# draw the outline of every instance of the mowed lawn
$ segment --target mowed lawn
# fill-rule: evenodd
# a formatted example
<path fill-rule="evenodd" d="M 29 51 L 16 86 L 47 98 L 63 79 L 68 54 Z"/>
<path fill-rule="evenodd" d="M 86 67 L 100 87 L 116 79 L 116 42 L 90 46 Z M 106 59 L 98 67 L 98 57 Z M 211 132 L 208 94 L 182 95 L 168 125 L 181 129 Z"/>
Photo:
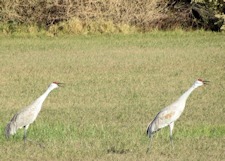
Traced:
<path fill-rule="evenodd" d="M 225 160 L 225 37 L 225 33 L 174 31 L 176 32 L 154 32 L 146 34 L 118 35 L 72 36 L 30 38 L 10 37 L 0 37 L 0 156 L 0 160 L 109 160 L 133 161 L 156 160 L 182 160 Z M 192 85 L 197 78 L 210 80 L 210 85 L 197 88 L 188 98 L 185 111 L 174 125 L 174 149 L 171 148 L 169 137 L 169 129 L 165 128 L 154 135 L 151 152 L 146 154 L 149 141 L 146 135 L 146 128 L 148 124 L 160 110 L 174 101 Z M 6 125 L 17 111 L 29 104 L 42 94 L 53 81 L 62 82 L 66 84 L 64 88 L 59 88 L 51 92 L 46 100 L 36 121 L 28 128 L 28 138 L 34 142 L 29 142 L 24 146 L 23 139 L 23 129 L 19 130 L 15 136 L 6 141 L 4 134 L 4 129 Z"/>

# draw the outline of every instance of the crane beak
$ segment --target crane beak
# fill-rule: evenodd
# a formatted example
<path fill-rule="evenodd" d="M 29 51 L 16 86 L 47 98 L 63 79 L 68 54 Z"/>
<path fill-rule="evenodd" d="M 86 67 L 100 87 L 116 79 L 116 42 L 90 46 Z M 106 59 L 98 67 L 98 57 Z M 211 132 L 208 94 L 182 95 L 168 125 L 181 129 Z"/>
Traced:
<path fill-rule="evenodd" d="M 207 83 L 211 82 L 209 81 L 204 80 L 203 83 L 205 85 L 210 85 Z"/>
<path fill-rule="evenodd" d="M 58 83 L 56 84 L 60 87 L 64 87 L 65 84 L 63 83 Z"/>

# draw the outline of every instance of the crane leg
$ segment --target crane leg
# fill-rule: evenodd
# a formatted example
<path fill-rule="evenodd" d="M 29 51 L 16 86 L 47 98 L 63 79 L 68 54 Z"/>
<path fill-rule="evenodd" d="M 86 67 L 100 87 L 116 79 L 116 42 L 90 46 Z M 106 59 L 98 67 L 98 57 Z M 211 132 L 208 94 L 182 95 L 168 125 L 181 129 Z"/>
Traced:
<path fill-rule="evenodd" d="M 24 137 L 23 135 L 24 144 L 26 144 L 26 128 L 24 128 Z"/>
<path fill-rule="evenodd" d="M 26 137 L 27 139 L 26 133 L 29 126 L 30 125 L 26 125 L 25 127 L 24 125 L 24 137 L 23 135 L 24 144 L 26 144 Z"/>
<path fill-rule="evenodd" d="M 174 122 L 173 122 L 169 125 L 170 131 L 170 140 L 172 148 L 175 148 L 173 146 L 173 142 L 172 133 L 174 126 Z"/>
<path fill-rule="evenodd" d="M 41 144 L 31 140 L 27 138 L 27 130 L 29 126 L 29 125 L 25 126 L 24 127 L 24 137 L 23 135 L 24 144 L 25 146 L 27 141 L 28 141 L 38 144 L 41 148 L 45 148 L 45 146 Z"/>
<path fill-rule="evenodd" d="M 152 142 L 152 139 L 153 137 L 151 133 L 150 138 L 149 145 L 146 152 L 147 153 L 150 151 Z"/>

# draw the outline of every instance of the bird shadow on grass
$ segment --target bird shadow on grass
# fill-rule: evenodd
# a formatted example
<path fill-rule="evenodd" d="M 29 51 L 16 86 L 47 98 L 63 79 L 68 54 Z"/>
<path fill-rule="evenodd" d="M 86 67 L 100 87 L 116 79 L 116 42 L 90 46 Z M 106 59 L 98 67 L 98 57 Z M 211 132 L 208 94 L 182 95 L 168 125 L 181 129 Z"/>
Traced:
<path fill-rule="evenodd" d="M 129 152 L 131 150 L 127 149 L 118 149 L 114 146 L 111 147 L 107 149 L 107 153 L 118 154 L 125 154 Z"/>
<path fill-rule="evenodd" d="M 36 145 L 43 149 L 45 148 L 45 147 L 44 143 L 42 143 L 28 139 L 27 138 L 25 143 L 24 141 L 24 147 L 25 149 L 27 145 L 28 147 L 28 142 Z"/>

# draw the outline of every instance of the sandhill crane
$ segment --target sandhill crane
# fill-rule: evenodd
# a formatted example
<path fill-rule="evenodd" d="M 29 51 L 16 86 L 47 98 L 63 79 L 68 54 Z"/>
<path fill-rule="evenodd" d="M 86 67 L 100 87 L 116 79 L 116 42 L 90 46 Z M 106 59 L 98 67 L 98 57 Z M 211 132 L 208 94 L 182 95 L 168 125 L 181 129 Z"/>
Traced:
<path fill-rule="evenodd" d="M 181 115 L 185 108 L 185 106 L 187 99 L 192 92 L 198 87 L 202 86 L 203 85 L 210 81 L 204 81 L 201 79 L 199 79 L 194 82 L 194 83 L 183 95 L 179 97 L 179 99 L 170 105 L 161 110 L 156 116 L 150 123 L 147 128 L 147 134 L 150 139 L 150 143 L 148 148 L 147 151 L 150 149 L 152 139 L 152 135 L 159 130 L 164 127 L 169 126 L 170 130 L 170 141 L 173 146 L 172 133 L 174 127 L 174 123 Z"/>
<path fill-rule="evenodd" d="M 24 133 L 23 140 L 24 138 L 24 143 L 26 143 L 26 132 L 30 124 L 34 122 L 38 115 L 42 107 L 43 102 L 44 102 L 48 95 L 53 89 L 57 88 L 62 85 L 62 83 L 54 82 L 52 83 L 51 83 L 46 91 L 30 105 L 24 108 L 14 115 L 10 122 L 7 125 L 5 131 L 6 138 L 8 138 L 11 136 L 9 135 L 14 135 L 18 129 L 23 128 L 24 128 Z"/>

